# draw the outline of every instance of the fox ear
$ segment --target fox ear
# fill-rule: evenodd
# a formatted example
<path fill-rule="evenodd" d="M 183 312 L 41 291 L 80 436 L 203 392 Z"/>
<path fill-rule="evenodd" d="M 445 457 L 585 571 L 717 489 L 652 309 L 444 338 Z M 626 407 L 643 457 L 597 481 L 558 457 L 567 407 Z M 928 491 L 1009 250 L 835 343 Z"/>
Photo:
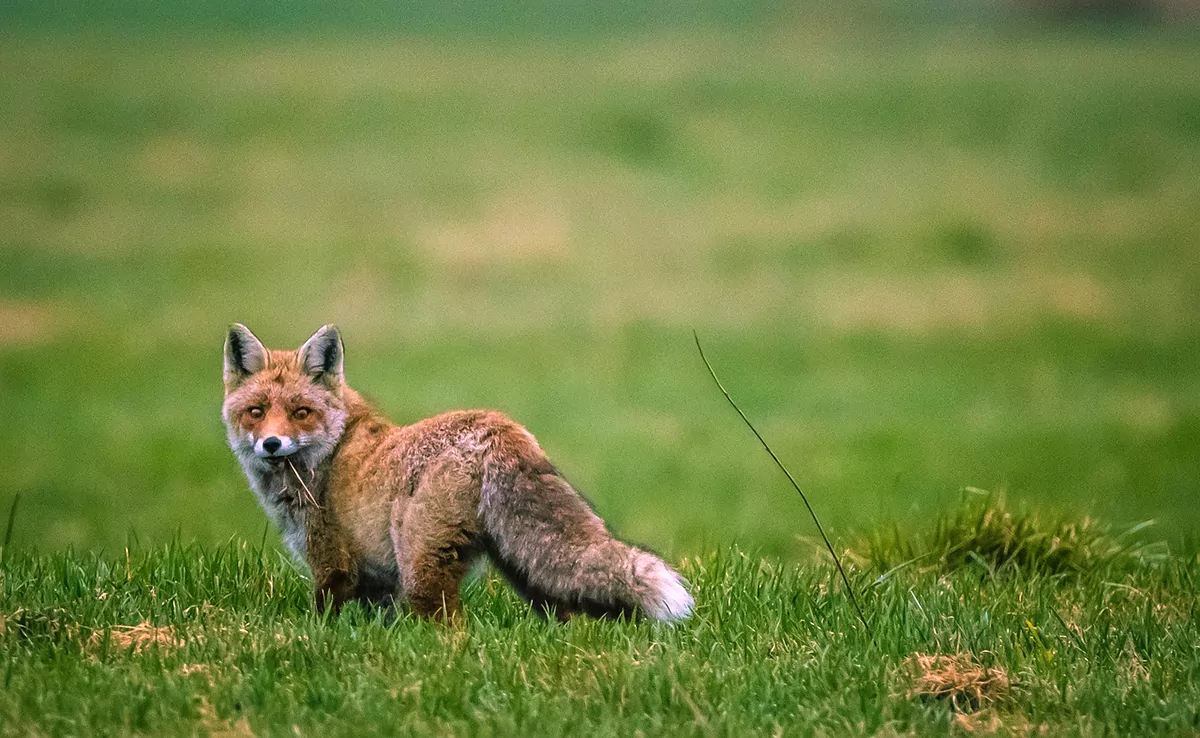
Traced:
<path fill-rule="evenodd" d="M 269 360 L 267 350 L 258 338 L 246 327 L 238 322 L 229 327 L 224 346 L 224 381 L 227 392 L 234 389 L 250 376 L 266 368 Z"/>
<path fill-rule="evenodd" d="M 303 344 L 298 353 L 305 372 L 313 378 L 314 382 L 322 382 L 331 389 L 335 389 L 343 382 L 343 360 L 344 348 L 338 327 L 331 325 L 325 325 Z"/>

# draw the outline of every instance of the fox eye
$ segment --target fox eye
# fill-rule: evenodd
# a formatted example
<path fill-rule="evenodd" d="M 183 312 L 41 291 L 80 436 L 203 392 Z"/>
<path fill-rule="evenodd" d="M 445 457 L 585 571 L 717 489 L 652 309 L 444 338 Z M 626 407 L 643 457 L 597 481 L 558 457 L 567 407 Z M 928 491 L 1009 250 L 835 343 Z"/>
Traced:
<path fill-rule="evenodd" d="M 264 411 L 262 407 L 258 406 L 253 406 L 247 409 L 247 414 L 253 419 L 261 419 L 264 415 Z"/>
<path fill-rule="evenodd" d="M 306 407 L 302 407 L 295 410 L 293 414 L 294 419 L 299 420 L 303 420 L 307 418 L 312 411 Z"/>

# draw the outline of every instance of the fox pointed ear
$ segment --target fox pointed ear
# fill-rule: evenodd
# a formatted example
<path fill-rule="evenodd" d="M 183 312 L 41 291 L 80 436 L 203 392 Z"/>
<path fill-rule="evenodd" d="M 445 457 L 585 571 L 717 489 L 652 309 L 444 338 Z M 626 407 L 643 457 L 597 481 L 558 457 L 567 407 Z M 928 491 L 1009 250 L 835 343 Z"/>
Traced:
<path fill-rule="evenodd" d="M 303 344 L 298 353 L 305 372 L 312 377 L 314 381 L 323 383 L 331 389 L 337 388 L 343 382 L 343 362 L 344 348 L 339 329 L 332 325 L 325 325 Z"/>
<path fill-rule="evenodd" d="M 250 376 L 266 368 L 269 362 L 269 356 L 267 350 L 258 338 L 245 326 L 238 322 L 230 326 L 224 345 L 224 381 L 227 392 L 234 389 Z"/>

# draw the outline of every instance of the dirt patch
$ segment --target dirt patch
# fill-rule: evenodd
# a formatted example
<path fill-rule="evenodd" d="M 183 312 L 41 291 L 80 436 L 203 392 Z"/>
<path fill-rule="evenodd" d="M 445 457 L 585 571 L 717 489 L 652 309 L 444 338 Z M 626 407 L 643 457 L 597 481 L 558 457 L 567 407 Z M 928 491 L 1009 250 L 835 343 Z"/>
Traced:
<path fill-rule="evenodd" d="M 1138 652 L 1131 638 L 1127 638 L 1122 654 L 1122 658 L 1117 662 L 1118 674 L 1121 682 L 1122 690 L 1125 694 L 1136 689 L 1141 688 L 1150 683 L 1151 675 L 1146 661 Z"/>
<path fill-rule="evenodd" d="M 211 675 L 212 671 L 209 665 L 201 663 L 185 663 L 179 668 L 179 673 L 184 676 L 189 676 L 194 674 L 198 674 L 206 676 L 211 686 L 213 682 Z"/>
<path fill-rule="evenodd" d="M 492 200 L 477 218 L 428 225 L 417 232 L 417 243 L 437 262 L 459 268 L 480 268 L 503 262 L 540 262 L 561 260 L 569 254 L 569 220 L 565 211 L 539 198 L 508 197 Z"/>
<path fill-rule="evenodd" d="M 1142 433 L 1155 434 L 1165 433 L 1176 423 L 1177 413 L 1171 398 L 1163 394 L 1149 391 L 1132 391 L 1115 397 L 1115 413 L 1131 428 Z"/>
<path fill-rule="evenodd" d="M 816 284 L 807 295 L 810 307 L 815 316 L 836 329 L 873 329 L 913 334 L 926 334 L 942 329 L 973 329 L 1027 324 L 1046 316 L 1056 316 L 1076 320 L 1094 321 L 1113 317 L 1117 312 L 1115 302 L 1104 285 L 1089 275 L 1038 273 L 985 276 L 953 272 L 944 274 L 901 278 L 863 278 L 850 275 Z"/>
<path fill-rule="evenodd" d="M 248 720 L 243 716 L 236 721 L 221 718 L 207 698 L 202 696 L 198 707 L 199 717 L 199 725 L 203 734 L 217 738 L 247 738 L 255 735 L 249 724 Z"/>
<path fill-rule="evenodd" d="M 187 641 L 178 635 L 173 626 L 153 626 L 148 620 L 136 625 L 123 625 L 113 626 L 107 633 L 111 646 L 124 650 L 138 652 L 151 647 L 181 648 Z M 106 630 L 95 630 L 89 638 L 89 646 L 99 647 L 106 638 Z"/>
<path fill-rule="evenodd" d="M 41 343 L 50 340 L 58 329 L 60 322 L 54 311 L 48 306 L 36 303 L 0 300 L 0 346 Z"/>
<path fill-rule="evenodd" d="M 986 709 L 978 712 L 968 713 L 957 712 L 952 721 L 953 726 L 964 733 L 977 733 L 992 734 L 1000 732 L 1004 726 L 999 717 L 994 711 Z"/>
<path fill-rule="evenodd" d="M 905 660 L 904 665 L 911 683 L 907 693 L 907 697 L 925 700 L 946 701 L 956 713 L 964 714 L 975 712 L 1004 699 L 1011 693 L 1011 683 L 1006 671 L 1002 668 L 982 666 L 971 654 L 961 653 L 951 655 L 923 654 L 917 653 Z"/>
<path fill-rule="evenodd" d="M 134 168 L 147 181 L 157 185 L 175 188 L 183 188 L 210 177 L 213 169 L 213 157 L 211 152 L 198 137 L 179 134 L 169 134 L 150 138 L 137 153 L 134 160 Z"/>

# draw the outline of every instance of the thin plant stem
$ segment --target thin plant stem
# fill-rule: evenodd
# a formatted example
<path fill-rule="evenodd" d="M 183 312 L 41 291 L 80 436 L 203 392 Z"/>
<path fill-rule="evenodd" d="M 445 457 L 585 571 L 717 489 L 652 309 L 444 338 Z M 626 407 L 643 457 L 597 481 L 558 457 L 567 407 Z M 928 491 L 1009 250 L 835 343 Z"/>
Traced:
<path fill-rule="evenodd" d="M 4 551 L 7 551 L 13 535 L 16 511 L 21 496 L 18 491 L 14 496 L 11 504 L 4 536 L 2 544 L 0 544 L 0 560 L 2 560 Z"/>
<path fill-rule="evenodd" d="M 874 643 L 874 634 L 866 619 L 851 585 L 840 561 L 814 510 L 807 497 L 795 479 L 730 395 L 718 377 L 705 355 L 697 332 L 693 331 L 695 342 L 700 356 L 710 375 L 726 399 L 759 441 L 776 465 L 785 475 L 802 500 L 835 564 L 860 621 Z"/>

